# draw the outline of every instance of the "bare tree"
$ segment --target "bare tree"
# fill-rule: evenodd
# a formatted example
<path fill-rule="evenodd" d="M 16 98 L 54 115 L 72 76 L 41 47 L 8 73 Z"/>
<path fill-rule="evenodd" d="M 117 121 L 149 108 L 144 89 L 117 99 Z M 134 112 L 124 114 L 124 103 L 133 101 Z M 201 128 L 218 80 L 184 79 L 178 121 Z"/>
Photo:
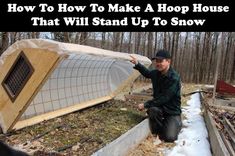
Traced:
<path fill-rule="evenodd" d="M 172 64 L 176 70 L 180 73 L 184 82 L 205 83 L 214 83 L 214 74 L 216 63 L 217 52 L 221 52 L 221 62 L 219 78 L 224 80 L 233 82 L 235 78 L 235 32 L 224 32 L 220 33 L 216 32 L 52 32 L 49 38 L 57 41 L 89 45 L 106 49 L 110 49 L 116 51 L 120 51 L 140 54 L 152 58 L 157 50 L 162 49 L 170 50 L 172 57 Z M 42 37 L 39 32 L 0 32 L 0 55 L 9 46 L 18 40 L 36 38 Z"/>
<path fill-rule="evenodd" d="M 80 35 L 80 44 L 87 45 L 88 37 L 88 32 L 81 32 Z"/>
<path fill-rule="evenodd" d="M 158 46 L 158 41 L 157 43 L 158 39 L 158 33 L 156 31 L 155 33 L 154 46 L 153 52 L 152 55 L 153 58 L 154 54 L 157 50 Z"/>
<path fill-rule="evenodd" d="M 223 70 L 225 71 L 224 74 L 223 79 L 229 81 L 231 77 L 231 75 L 232 71 L 231 73 L 232 68 L 230 68 L 234 65 L 232 65 L 233 61 L 233 55 L 230 55 L 234 52 L 231 52 L 232 44 L 233 46 L 232 39 L 232 32 L 228 32 L 227 35 L 227 41 L 225 53 L 225 59 L 226 57 Z"/>
<path fill-rule="evenodd" d="M 69 32 L 63 32 L 64 39 L 63 42 L 70 43 L 70 37 Z"/>
<path fill-rule="evenodd" d="M 125 33 L 123 32 L 121 32 L 120 39 L 120 45 L 118 51 L 122 51 L 123 49 L 123 45 L 124 37 Z"/>
<path fill-rule="evenodd" d="M 101 44 L 101 48 L 104 49 L 105 48 L 106 38 L 106 32 L 102 32 L 101 37 L 102 37 Z"/>
<path fill-rule="evenodd" d="M 134 49 L 135 53 L 139 53 L 140 52 L 141 38 L 141 32 L 136 32 L 135 35 L 135 48 Z"/>
<path fill-rule="evenodd" d="M 132 53 L 134 50 L 133 49 L 133 44 L 134 46 L 133 42 L 134 42 L 132 39 L 133 33 L 131 32 L 129 32 L 128 41 L 128 53 Z"/>
<path fill-rule="evenodd" d="M 149 57 L 152 57 L 153 49 L 153 33 L 152 32 L 148 32 L 148 37 L 147 50 L 147 55 L 145 56 Z"/>
<path fill-rule="evenodd" d="M 2 42 L 1 43 L 0 54 L 2 54 L 7 48 L 10 44 L 9 39 L 10 41 L 9 36 L 9 32 L 3 32 L 1 33 L 1 37 L 2 41 L 1 39 Z"/>
<path fill-rule="evenodd" d="M 163 39 L 164 37 L 163 42 L 163 48 L 167 50 L 168 49 L 167 46 L 167 32 L 164 32 L 164 36 Z"/>
<path fill-rule="evenodd" d="M 36 38 L 35 39 L 39 38 L 40 34 L 40 32 L 32 32 L 32 38 Z"/>
<path fill-rule="evenodd" d="M 59 41 L 61 41 L 61 43 L 64 39 L 64 37 L 62 33 L 60 32 L 56 32 L 52 33 L 54 34 L 54 40 Z"/>

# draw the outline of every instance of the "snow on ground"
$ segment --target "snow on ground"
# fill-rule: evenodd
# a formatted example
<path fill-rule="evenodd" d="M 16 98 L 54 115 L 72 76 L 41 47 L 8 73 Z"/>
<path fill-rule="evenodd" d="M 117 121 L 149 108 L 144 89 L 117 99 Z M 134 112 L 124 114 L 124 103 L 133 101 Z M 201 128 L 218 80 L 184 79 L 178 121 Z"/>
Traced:
<path fill-rule="evenodd" d="M 182 109 L 184 116 L 185 114 L 186 119 L 183 120 L 183 127 L 178 137 L 178 140 L 175 141 L 176 145 L 173 149 L 166 150 L 165 155 L 168 156 L 211 156 L 210 146 L 208 140 L 208 133 L 202 116 L 201 109 L 200 97 L 198 93 L 191 96 L 191 100 L 187 101 L 187 106 L 183 107 Z"/>

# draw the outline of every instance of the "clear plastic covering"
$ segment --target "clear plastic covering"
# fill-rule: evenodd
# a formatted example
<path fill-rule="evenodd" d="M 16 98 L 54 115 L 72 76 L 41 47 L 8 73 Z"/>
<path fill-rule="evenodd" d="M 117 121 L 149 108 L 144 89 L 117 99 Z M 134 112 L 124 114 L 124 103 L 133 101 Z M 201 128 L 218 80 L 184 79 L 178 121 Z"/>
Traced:
<path fill-rule="evenodd" d="M 93 56 L 84 54 L 77 55 L 71 54 L 68 58 L 64 59 L 57 67 L 53 72 L 41 89 L 37 94 L 25 112 L 22 118 L 27 118 L 44 113 L 57 110 L 63 108 L 76 104 L 77 104 L 101 97 L 107 96 L 114 91 L 130 76 L 133 71 L 132 65 L 128 62 L 122 61 L 114 61 L 116 59 L 97 56 Z"/>

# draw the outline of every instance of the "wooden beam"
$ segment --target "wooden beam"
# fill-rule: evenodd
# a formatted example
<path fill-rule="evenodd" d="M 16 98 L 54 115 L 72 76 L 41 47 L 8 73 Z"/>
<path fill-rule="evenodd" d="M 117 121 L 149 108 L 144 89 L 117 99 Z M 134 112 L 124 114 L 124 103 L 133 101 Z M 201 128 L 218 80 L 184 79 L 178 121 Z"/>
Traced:
<path fill-rule="evenodd" d="M 209 111 L 205 111 L 204 114 L 204 120 L 205 120 L 208 131 L 210 143 L 212 150 L 213 156 L 228 156 L 230 155 L 229 152 L 226 147 L 220 135 L 218 130 L 215 125 L 216 125 L 215 122 L 212 117 L 211 113 Z"/>
<path fill-rule="evenodd" d="M 235 153 L 231 144 L 229 141 L 229 139 L 228 141 L 223 133 L 221 135 L 222 139 L 224 142 L 228 150 L 231 155 L 231 156 L 235 156 Z"/>
<path fill-rule="evenodd" d="M 210 107 L 214 107 L 219 109 L 223 109 L 227 111 L 231 111 L 235 112 L 235 107 L 222 105 L 217 103 L 218 104 L 214 104 L 216 103 L 216 100 L 213 104 L 213 100 L 211 99 L 208 100 L 208 104 Z"/>
<path fill-rule="evenodd" d="M 136 147 L 145 139 L 146 139 L 149 134 L 150 134 L 149 121 L 150 120 L 146 119 L 140 123 L 115 140 L 104 147 L 91 155 L 94 156 L 107 156 L 114 155 L 121 156 L 128 155 L 128 153 Z"/>
<path fill-rule="evenodd" d="M 128 99 L 134 100 L 135 99 L 152 99 L 153 97 L 149 95 L 138 95 L 133 94 L 129 95 L 125 95 L 125 98 Z"/>
<path fill-rule="evenodd" d="M 231 111 L 235 112 L 235 107 L 225 106 L 219 105 L 211 104 L 208 106 L 214 107 L 219 109 L 223 109 L 227 111 Z"/>
<path fill-rule="evenodd" d="M 36 116 L 29 119 L 24 120 L 20 121 L 17 122 L 13 128 L 14 130 L 18 130 L 28 126 L 30 126 L 41 122 L 47 120 L 57 117 L 65 115 L 69 113 L 71 113 L 85 108 L 90 107 L 99 103 L 107 101 L 113 98 L 110 96 L 106 96 L 101 98 L 91 100 L 86 102 L 84 102 L 68 107 L 64 108 L 51 112 L 46 113 L 41 115 Z"/>

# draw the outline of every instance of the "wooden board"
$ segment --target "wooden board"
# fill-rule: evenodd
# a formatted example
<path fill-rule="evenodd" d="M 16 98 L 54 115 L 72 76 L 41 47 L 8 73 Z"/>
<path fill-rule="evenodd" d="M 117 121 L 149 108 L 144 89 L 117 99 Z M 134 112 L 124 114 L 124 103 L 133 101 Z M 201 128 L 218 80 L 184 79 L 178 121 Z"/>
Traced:
<path fill-rule="evenodd" d="M 227 111 L 231 111 L 235 112 L 235 107 L 231 106 L 228 106 L 229 103 L 233 103 L 228 100 L 221 100 L 215 99 L 214 104 L 213 101 L 214 100 L 210 99 L 208 101 L 209 106 L 214 107 L 219 109 L 223 109 Z"/>
<path fill-rule="evenodd" d="M 215 125 L 216 125 L 214 119 L 212 118 L 212 114 L 207 110 L 205 104 L 202 103 L 203 114 L 207 129 L 209 137 L 210 144 L 213 156 L 230 156 L 229 152 L 226 147 L 221 136 L 220 135 L 218 130 Z M 200 98 L 202 102 L 204 97 L 205 98 L 202 93 L 200 93 Z M 212 100 L 211 100 L 209 104 L 210 106 L 212 101 Z"/>
<path fill-rule="evenodd" d="M 46 113 L 41 115 L 36 116 L 29 119 L 24 120 L 20 121 L 17 122 L 13 129 L 16 130 L 22 129 L 22 128 L 36 124 L 41 122 L 45 120 L 47 120 L 73 112 L 79 110 L 89 107 L 90 107 L 96 104 L 107 101 L 113 98 L 114 97 L 109 96 L 105 96 L 107 97 L 104 97 L 92 100 L 85 102 L 80 103 L 72 106 L 61 109 L 51 112 Z"/>
<path fill-rule="evenodd" d="M 94 156 L 110 156 L 114 155 L 119 156 L 123 156 L 127 155 L 130 151 L 137 147 L 144 139 L 146 139 L 149 134 L 150 134 L 149 121 L 150 120 L 146 119 L 128 131 L 124 134 L 119 137 L 115 140 L 96 152 L 91 155 Z"/>
<path fill-rule="evenodd" d="M 9 57 L 7 57 L 3 65 L 1 66 L 0 71 L 1 75 L 0 76 L 0 81 L 2 82 L 6 75 L 8 71 L 21 51 L 23 51 L 29 61 L 32 65 L 34 69 L 34 71 L 32 75 L 18 96 L 14 102 L 12 102 L 4 89 L 1 84 L 0 91 L 0 120 L 2 131 L 5 133 L 12 129 L 15 124 L 21 116 L 30 103 L 33 98 L 36 94 L 40 87 L 42 86 L 45 79 L 50 73 L 51 71 L 61 56 L 54 52 L 49 51 L 41 49 L 20 49 L 11 54 Z"/>
<path fill-rule="evenodd" d="M 153 96 L 149 95 L 139 95 L 132 94 L 128 95 L 125 95 L 125 98 L 128 99 L 134 100 L 137 99 L 144 99 L 144 100 L 148 99 L 149 100 L 153 98 Z"/>
<path fill-rule="evenodd" d="M 224 143 L 216 127 L 214 122 L 215 122 L 212 117 L 210 113 L 211 112 L 205 111 L 204 113 L 204 117 L 206 124 L 208 130 L 210 143 L 212 150 L 213 156 L 230 156 L 229 152 L 224 144 Z"/>

